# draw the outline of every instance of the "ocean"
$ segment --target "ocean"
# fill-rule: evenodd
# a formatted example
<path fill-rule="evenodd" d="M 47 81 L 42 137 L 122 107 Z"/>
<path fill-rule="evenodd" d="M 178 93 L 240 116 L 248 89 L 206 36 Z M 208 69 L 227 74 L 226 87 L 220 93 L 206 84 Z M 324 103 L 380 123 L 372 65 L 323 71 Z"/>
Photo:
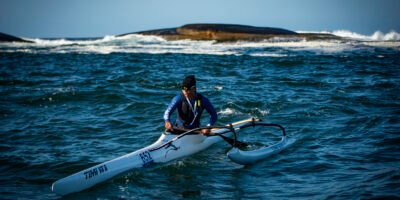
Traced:
<path fill-rule="evenodd" d="M 345 32 L 346 40 L 307 41 L 294 38 L 278 38 L 257 42 L 217 43 L 213 41 L 168 41 L 156 36 L 129 35 L 123 37 L 109 36 L 102 38 L 64 39 L 31 39 L 35 44 L 13 43 L 0 43 L 0 199 L 275 199 L 400 199 L 400 42 L 397 33 L 366 36 Z M 164 130 L 163 113 L 174 96 L 180 93 L 180 84 L 185 75 L 196 75 L 198 91 L 210 99 L 217 111 L 219 118 L 217 124 L 221 125 L 252 117 L 262 118 L 264 122 L 280 124 L 285 128 L 288 136 L 296 141 L 291 147 L 254 165 L 244 166 L 232 162 L 225 156 L 231 147 L 223 141 L 193 156 L 139 170 L 133 170 L 81 192 L 62 197 L 51 192 L 51 184 L 57 180 L 84 169 L 126 154 L 153 143 Z M 266 128 L 250 129 L 240 133 L 239 139 L 252 144 L 270 145 L 280 135 L 278 130 Z M 209 114 L 203 113 L 202 124 L 207 124 Z"/>

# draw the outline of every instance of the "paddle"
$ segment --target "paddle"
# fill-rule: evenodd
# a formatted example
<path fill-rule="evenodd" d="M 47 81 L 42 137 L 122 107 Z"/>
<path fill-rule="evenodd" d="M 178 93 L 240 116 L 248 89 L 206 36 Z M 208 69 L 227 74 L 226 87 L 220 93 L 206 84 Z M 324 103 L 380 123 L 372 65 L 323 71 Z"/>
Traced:
<path fill-rule="evenodd" d="M 236 140 L 225 136 L 221 134 L 215 133 L 210 133 L 213 135 L 219 136 L 223 139 L 228 143 L 234 147 L 241 148 L 247 147 L 248 145 L 247 143 Z"/>

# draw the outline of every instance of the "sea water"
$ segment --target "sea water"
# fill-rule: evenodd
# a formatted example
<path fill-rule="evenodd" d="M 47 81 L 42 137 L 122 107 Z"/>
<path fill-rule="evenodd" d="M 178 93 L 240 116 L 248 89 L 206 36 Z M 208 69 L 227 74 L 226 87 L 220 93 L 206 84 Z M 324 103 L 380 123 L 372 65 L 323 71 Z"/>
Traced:
<path fill-rule="evenodd" d="M 225 155 L 231 146 L 222 142 L 198 154 L 153 168 L 134 170 L 89 189 L 69 196 L 73 199 L 234 199 L 345 199 L 400 198 L 400 42 L 394 33 L 389 35 L 362 36 L 358 35 L 342 40 L 309 41 L 295 38 L 287 39 L 278 38 L 257 42 L 244 42 L 220 43 L 213 41 L 169 41 L 153 36 L 130 35 L 122 37 L 109 36 L 102 38 L 78 39 L 32 39 L 35 44 L 13 43 L 0 43 L 0 199 L 53 199 L 61 197 L 51 192 L 51 184 L 56 180 L 105 161 L 124 155 L 154 142 L 163 131 L 163 113 L 173 97 L 180 93 L 180 84 L 183 76 L 196 75 L 198 91 L 210 99 L 219 115 L 218 124 L 224 124 L 252 117 L 262 118 L 265 122 L 280 124 L 286 128 L 287 135 L 296 140 L 295 144 L 280 153 L 253 165 L 243 166 L 231 162 Z M 274 138 L 279 140 L 279 130 L 250 128 L 238 137 L 249 143 L 271 145 Z M 205 111 L 202 121 L 204 125 L 208 123 L 208 115 Z M 338 31 L 339 35 L 350 36 L 345 32 Z"/>

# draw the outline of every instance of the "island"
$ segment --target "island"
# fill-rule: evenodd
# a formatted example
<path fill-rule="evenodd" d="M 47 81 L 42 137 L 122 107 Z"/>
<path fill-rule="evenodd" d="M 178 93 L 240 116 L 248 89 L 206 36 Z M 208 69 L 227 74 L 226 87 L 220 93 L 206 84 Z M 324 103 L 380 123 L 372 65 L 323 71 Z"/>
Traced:
<path fill-rule="evenodd" d="M 268 39 L 279 38 L 315 40 L 330 40 L 334 39 L 337 40 L 342 38 L 331 34 L 311 33 L 296 33 L 296 32 L 280 28 L 262 27 L 232 24 L 188 24 L 180 27 L 172 28 L 160 29 L 136 32 L 119 35 L 117 36 L 123 36 L 132 34 L 151 35 L 159 36 L 167 40 L 180 40 L 184 39 L 199 40 L 214 40 L 218 42 L 247 41 L 259 41 Z"/>
<path fill-rule="evenodd" d="M 33 42 L 22 39 L 14 36 L 2 33 L 0 33 L 0 42 L 20 42 L 29 43 L 33 43 Z"/>
<path fill-rule="evenodd" d="M 290 40 L 302 40 L 304 39 L 308 41 L 315 40 L 343 40 L 343 38 L 331 34 L 315 33 L 296 33 L 296 32 L 280 28 L 262 27 L 232 24 L 220 24 L 202 23 L 200 24 L 189 24 L 174 28 L 169 28 L 152 30 L 135 32 L 118 35 L 116 37 L 120 37 L 133 34 L 150 35 L 159 36 L 167 40 L 182 40 L 186 39 L 195 40 L 210 40 L 218 42 L 252 41 L 275 40 L 281 41 L 279 39 Z M 34 42 L 22 39 L 11 35 L 0 33 L 0 42 L 15 42 L 34 43 Z"/>

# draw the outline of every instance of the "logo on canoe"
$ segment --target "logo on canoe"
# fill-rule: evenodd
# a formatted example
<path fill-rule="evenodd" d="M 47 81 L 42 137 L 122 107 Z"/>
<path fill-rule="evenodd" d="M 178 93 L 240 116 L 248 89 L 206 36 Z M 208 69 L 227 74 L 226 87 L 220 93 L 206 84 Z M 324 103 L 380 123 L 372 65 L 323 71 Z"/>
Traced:
<path fill-rule="evenodd" d="M 170 145 L 165 148 L 168 149 L 165 154 L 165 159 L 167 156 L 167 154 L 170 153 L 168 152 L 172 150 L 177 151 L 181 148 L 179 147 L 177 147 L 171 143 Z"/>
<path fill-rule="evenodd" d="M 85 178 L 86 180 L 94 177 L 107 171 L 108 169 L 106 165 L 101 165 L 101 166 L 90 169 L 84 172 Z"/>
<path fill-rule="evenodd" d="M 153 159 L 150 154 L 149 151 L 145 151 L 139 154 L 139 155 L 143 163 L 143 167 L 147 167 L 148 166 L 152 163 L 154 162 Z"/>

